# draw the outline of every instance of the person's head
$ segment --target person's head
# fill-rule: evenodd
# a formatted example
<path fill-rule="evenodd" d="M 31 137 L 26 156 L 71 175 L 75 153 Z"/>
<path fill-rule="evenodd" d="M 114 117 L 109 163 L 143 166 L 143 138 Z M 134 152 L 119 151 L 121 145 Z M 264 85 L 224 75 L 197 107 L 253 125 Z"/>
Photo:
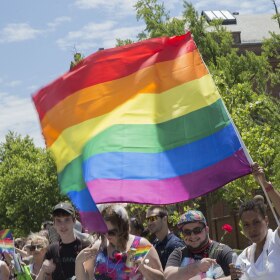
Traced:
<path fill-rule="evenodd" d="M 25 243 L 25 239 L 21 238 L 16 238 L 14 242 L 15 243 L 15 247 L 19 249 L 22 249 L 24 247 Z"/>
<path fill-rule="evenodd" d="M 75 222 L 75 211 L 73 207 L 70 203 L 66 202 L 62 202 L 58 204 L 53 208 L 53 216 L 54 226 L 57 232 L 60 236 L 61 238 L 70 234 L 73 235 L 73 233 Z"/>
<path fill-rule="evenodd" d="M 49 228 L 50 227 L 54 224 L 53 223 L 52 221 L 44 221 L 41 225 L 41 230 L 48 230 Z"/>
<path fill-rule="evenodd" d="M 144 232 L 144 227 L 142 223 L 139 222 L 137 218 L 133 217 L 131 218 L 130 219 L 130 233 L 134 235 L 141 236 L 142 236 L 143 230 Z"/>
<path fill-rule="evenodd" d="M 105 206 L 101 213 L 106 224 L 108 229 L 106 236 L 109 242 L 114 246 L 123 249 L 125 249 L 129 236 L 129 218 L 126 210 L 123 206 L 118 204 L 114 204 L 114 205 Z"/>
<path fill-rule="evenodd" d="M 26 246 L 30 254 L 30 256 L 31 254 L 36 262 L 37 258 L 41 260 L 44 256 L 47 250 L 47 248 L 49 244 L 49 242 L 47 238 L 43 236 L 38 233 L 31 233 L 28 237 L 28 243 Z"/>
<path fill-rule="evenodd" d="M 202 212 L 197 210 L 190 210 L 181 216 L 179 221 L 177 225 L 182 234 L 183 238 L 184 241 L 187 246 L 192 249 L 199 249 L 201 248 L 209 242 L 209 229 L 207 225 L 206 220 Z"/>
<path fill-rule="evenodd" d="M 267 234 L 268 228 L 268 218 L 266 212 L 266 206 L 263 201 L 263 200 L 254 199 L 244 203 L 240 206 L 239 213 L 239 217 L 241 221 L 244 233 L 247 238 L 254 243 L 259 243 L 264 242 L 265 239 Z"/>
<path fill-rule="evenodd" d="M 168 229 L 168 213 L 167 209 L 163 206 L 151 206 L 147 209 L 146 214 L 146 219 L 148 228 L 151 234 L 157 234 L 163 231 Z"/>
<path fill-rule="evenodd" d="M 41 230 L 37 233 L 40 235 L 44 237 L 49 240 L 49 234 L 48 230 L 44 229 L 45 230 Z"/>

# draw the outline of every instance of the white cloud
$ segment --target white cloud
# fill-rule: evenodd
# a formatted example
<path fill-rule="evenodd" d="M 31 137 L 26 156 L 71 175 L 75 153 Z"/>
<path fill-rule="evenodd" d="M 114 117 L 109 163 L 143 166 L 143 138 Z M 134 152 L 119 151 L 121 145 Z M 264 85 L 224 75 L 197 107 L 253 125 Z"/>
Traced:
<path fill-rule="evenodd" d="M 102 23 L 90 23 L 81 28 L 80 30 L 76 31 L 70 31 L 67 35 L 67 36 L 58 40 L 57 41 L 58 46 L 62 49 L 66 49 L 70 47 L 73 48 L 73 46 L 77 47 L 79 51 L 80 50 L 83 50 L 96 46 L 96 45 L 98 41 L 96 40 L 101 38 L 103 33 L 109 30 L 114 26 L 115 22 L 111 21 L 109 21 Z M 83 46 L 83 48 L 80 47 Z"/>
<path fill-rule="evenodd" d="M 194 1 L 194 0 L 190 2 L 192 2 L 196 9 L 200 12 L 203 10 L 228 10 L 231 12 L 238 12 L 241 14 L 263 13 L 269 13 L 273 12 L 273 8 L 272 1 L 268 1 L 270 2 L 269 4 L 267 0 L 259 0 L 251 1 L 253 0 L 248 1 L 226 0 L 221 1 L 213 0 L 206 0 Z"/>
<path fill-rule="evenodd" d="M 75 0 L 75 4 L 74 5 L 78 7 L 80 9 L 102 9 L 103 13 L 109 12 L 110 13 L 114 13 L 115 16 L 118 16 L 126 14 L 135 15 L 135 10 L 134 5 L 136 2 L 136 0 L 112 0 L 108 1 L 100 0 Z"/>
<path fill-rule="evenodd" d="M 35 144 L 43 147 L 44 145 L 43 139 L 40 132 L 39 121 L 33 104 L 31 98 L 21 98 L 17 96 L 4 92 L 0 92 L 0 97 L 1 101 L 0 106 L 0 142 L 3 142 L 5 140 L 5 136 L 9 130 L 16 132 L 24 137 L 27 134 L 34 139 Z"/>
<path fill-rule="evenodd" d="M 29 40 L 34 38 L 42 32 L 40 30 L 32 28 L 29 24 L 25 23 L 10 23 L 5 26 L 1 31 L 0 29 L 0 42 L 3 43 L 17 42 Z"/>
<path fill-rule="evenodd" d="M 31 85 L 27 87 L 28 92 L 34 92 L 39 89 L 39 86 L 37 85 Z"/>
<path fill-rule="evenodd" d="M 91 49 L 95 50 L 101 47 L 108 48 L 116 46 L 116 38 L 124 39 L 133 38 L 143 29 L 143 26 L 119 27 L 115 27 L 117 23 L 113 21 L 108 21 L 103 23 L 90 23 L 86 25 L 79 30 L 69 32 L 66 37 L 62 38 L 57 41 L 58 46 L 62 49 L 66 49 L 76 47 L 79 51 L 83 51 Z"/>
<path fill-rule="evenodd" d="M 71 20 L 71 18 L 66 16 L 62 16 L 62 17 L 55 18 L 52 22 L 47 23 L 48 27 L 52 30 L 54 30 L 60 25 L 66 22 L 70 22 Z"/>
<path fill-rule="evenodd" d="M 19 80 L 15 80 L 13 81 L 7 82 L 5 85 L 9 87 L 14 87 L 18 86 L 23 82 Z"/>
<path fill-rule="evenodd" d="M 111 2 L 115 2 L 113 1 L 106 1 L 106 2 L 102 0 L 76 0 L 75 3 L 76 6 L 81 9 L 92 9 L 97 8 L 101 6 L 106 6 L 110 5 Z"/>
<path fill-rule="evenodd" d="M 109 1 L 99 0 L 76 0 L 75 3 L 76 6 L 81 9 L 93 9 L 102 7 L 103 8 L 108 8 L 128 6 L 132 7 L 136 2 L 136 0 L 113 0 Z"/>

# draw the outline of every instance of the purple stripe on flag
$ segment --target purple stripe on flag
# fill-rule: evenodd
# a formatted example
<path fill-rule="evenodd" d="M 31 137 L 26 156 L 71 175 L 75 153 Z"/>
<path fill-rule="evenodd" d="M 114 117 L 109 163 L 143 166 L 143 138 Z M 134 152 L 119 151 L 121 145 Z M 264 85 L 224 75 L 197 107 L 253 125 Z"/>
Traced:
<path fill-rule="evenodd" d="M 128 202 L 154 204 L 169 204 L 189 200 L 200 196 L 215 190 L 236 179 L 251 173 L 250 163 L 248 161 L 244 153 L 243 149 L 241 149 L 229 157 L 219 162 L 208 167 L 189 174 L 162 180 L 131 180 L 109 179 L 98 179 L 88 182 L 87 185 L 90 192 L 96 203 L 119 202 Z"/>
<path fill-rule="evenodd" d="M 83 212 L 81 211 L 79 212 L 82 224 L 84 225 L 89 232 L 95 232 L 98 230 L 99 233 L 105 233 L 107 232 L 107 228 L 102 217 L 99 212 Z"/>

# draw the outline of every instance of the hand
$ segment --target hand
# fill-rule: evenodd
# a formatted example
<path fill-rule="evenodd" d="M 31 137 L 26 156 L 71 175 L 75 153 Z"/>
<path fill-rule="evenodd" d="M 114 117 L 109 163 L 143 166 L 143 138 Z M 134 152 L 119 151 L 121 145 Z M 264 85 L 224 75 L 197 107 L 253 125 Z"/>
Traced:
<path fill-rule="evenodd" d="M 272 189 L 273 189 L 272 184 L 266 180 L 263 168 L 258 165 L 258 163 L 253 163 L 252 167 L 252 171 L 255 179 L 258 183 L 260 185 L 264 187 L 267 193 L 268 192 Z"/>
<path fill-rule="evenodd" d="M 252 166 L 252 172 L 254 176 L 256 181 L 261 184 L 260 182 L 265 183 L 267 182 L 265 176 L 264 171 L 262 167 L 260 167 L 258 163 L 253 163 Z"/>
<path fill-rule="evenodd" d="M 149 267 L 150 260 L 146 258 L 138 258 L 136 261 L 134 258 L 133 264 L 134 262 L 134 267 L 136 267 L 135 273 L 136 272 L 139 270 L 142 274 L 144 268 L 144 270 L 148 268 L 146 267 Z"/>
<path fill-rule="evenodd" d="M 44 261 L 41 268 L 46 274 L 52 274 L 56 267 L 56 265 L 54 264 L 52 259 L 48 260 L 47 259 L 45 260 Z"/>
<path fill-rule="evenodd" d="M 79 253 L 76 258 L 76 262 L 83 263 L 88 260 L 88 259 L 93 258 L 96 256 L 98 251 L 97 248 L 89 247 L 86 248 Z"/>
<path fill-rule="evenodd" d="M 242 275 L 243 273 L 241 269 L 237 267 L 233 264 L 229 264 L 231 279 L 239 279 Z"/>
<path fill-rule="evenodd" d="M 198 264 L 198 268 L 200 272 L 207 272 L 212 265 L 215 264 L 216 264 L 216 260 L 215 259 L 207 258 L 203 258 Z"/>
<path fill-rule="evenodd" d="M 9 266 L 11 265 L 11 261 L 13 260 L 13 256 L 7 252 L 2 253 L 4 254 L 4 257 Z"/>

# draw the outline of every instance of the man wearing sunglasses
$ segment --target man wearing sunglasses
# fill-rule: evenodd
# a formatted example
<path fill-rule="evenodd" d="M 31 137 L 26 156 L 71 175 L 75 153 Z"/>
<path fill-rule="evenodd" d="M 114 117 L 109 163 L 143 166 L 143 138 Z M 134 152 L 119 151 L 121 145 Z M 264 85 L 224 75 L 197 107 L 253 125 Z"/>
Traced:
<path fill-rule="evenodd" d="M 191 210 L 182 215 L 177 225 L 181 232 L 185 243 L 185 247 L 175 249 L 169 258 L 164 273 L 165 279 L 169 280 L 172 279 L 180 280 L 193 279 L 227 279 L 226 276 L 230 275 L 229 265 L 232 261 L 233 250 L 226 245 L 214 241 L 209 238 L 209 229 L 207 225 L 206 220 L 202 212 L 195 210 Z"/>
<path fill-rule="evenodd" d="M 150 206 L 147 210 L 146 214 L 146 218 L 148 227 L 150 233 L 155 235 L 156 239 L 153 244 L 160 258 L 163 269 L 165 268 L 168 258 L 175 248 L 182 247 L 185 245 L 183 241 L 168 229 L 168 213 L 166 208 L 161 206 Z"/>
<path fill-rule="evenodd" d="M 90 245 L 90 243 L 85 240 L 80 239 L 75 233 L 74 229 L 75 223 L 75 211 L 73 207 L 70 203 L 65 202 L 61 202 L 54 207 L 53 212 L 53 216 L 54 226 L 60 238 L 59 242 L 55 242 L 48 247 L 42 267 L 36 279 L 37 280 L 63 280 L 74 279 L 75 275 L 75 261 L 78 254 L 81 250 Z"/>

